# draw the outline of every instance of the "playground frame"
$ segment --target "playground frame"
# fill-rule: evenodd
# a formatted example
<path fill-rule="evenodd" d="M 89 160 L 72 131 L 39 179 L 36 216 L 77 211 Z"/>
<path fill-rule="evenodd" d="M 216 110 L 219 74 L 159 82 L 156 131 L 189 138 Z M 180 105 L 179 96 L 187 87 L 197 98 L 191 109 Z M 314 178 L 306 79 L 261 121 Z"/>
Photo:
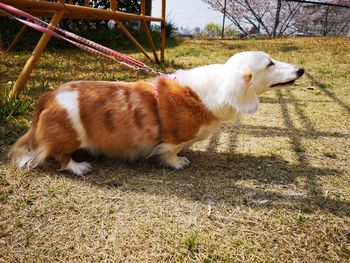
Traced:
<path fill-rule="evenodd" d="M 165 21 L 166 0 L 162 0 L 162 4 L 161 17 L 154 17 L 146 15 L 147 0 L 141 0 L 141 14 L 134 14 L 117 11 L 118 7 L 118 0 L 110 0 L 110 5 L 109 9 L 98 9 L 89 6 L 89 0 L 83 0 L 83 6 L 76 5 L 74 0 L 57 0 L 53 2 L 46 0 L 0 0 L 4 3 L 15 7 L 29 13 L 34 16 L 51 18 L 50 23 L 51 26 L 57 26 L 61 20 L 65 18 L 72 19 L 107 20 L 114 20 L 120 29 L 147 58 L 151 59 L 147 52 L 122 23 L 121 21 L 140 21 L 153 54 L 155 62 L 159 64 L 164 61 L 165 43 Z M 10 97 L 17 96 L 23 91 L 24 86 L 41 55 L 48 43 L 51 37 L 50 35 L 43 33 L 32 53 L 31 57 L 29 58 L 17 79 L 10 93 Z M 159 59 L 155 45 L 150 32 L 149 22 L 161 22 L 161 28 L 160 59 Z M 12 49 L 18 42 L 27 28 L 25 24 L 18 33 L 10 45 L 8 50 Z M 0 33 L 0 53 L 3 49 Z M 50 31 L 53 29 L 49 27 Z"/>

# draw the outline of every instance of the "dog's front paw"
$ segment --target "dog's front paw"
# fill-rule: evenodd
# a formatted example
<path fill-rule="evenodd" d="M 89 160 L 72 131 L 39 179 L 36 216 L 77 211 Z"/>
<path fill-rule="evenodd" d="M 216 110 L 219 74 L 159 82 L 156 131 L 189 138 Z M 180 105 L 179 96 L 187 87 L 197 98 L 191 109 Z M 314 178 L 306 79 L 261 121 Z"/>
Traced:
<path fill-rule="evenodd" d="M 167 165 L 175 169 L 182 169 L 191 163 L 190 162 L 186 157 L 180 157 L 176 156 L 176 157 L 169 159 L 165 160 L 166 165 Z"/>

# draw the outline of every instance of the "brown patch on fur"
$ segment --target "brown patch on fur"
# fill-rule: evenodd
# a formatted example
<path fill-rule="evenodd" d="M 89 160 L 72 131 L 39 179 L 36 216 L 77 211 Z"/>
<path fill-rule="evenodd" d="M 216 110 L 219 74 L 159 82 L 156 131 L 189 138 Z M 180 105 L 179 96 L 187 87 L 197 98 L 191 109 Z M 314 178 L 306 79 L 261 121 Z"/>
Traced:
<path fill-rule="evenodd" d="M 129 112 L 132 108 L 132 104 L 130 102 L 130 93 L 129 89 L 125 89 L 124 91 L 125 101 L 128 106 L 128 107 Z"/>
<path fill-rule="evenodd" d="M 141 109 L 140 108 L 136 108 L 134 111 L 134 116 L 135 124 L 136 124 L 138 128 L 142 129 L 144 125 L 143 126 L 143 121 L 144 115 Z"/>
<path fill-rule="evenodd" d="M 180 85 L 175 81 L 163 78 L 161 78 L 157 81 L 159 96 L 158 105 L 161 124 L 161 131 L 162 141 L 168 143 L 179 144 L 193 139 L 203 125 L 207 125 L 216 119 L 208 110 L 194 91 L 188 87 L 184 87 Z"/>
<path fill-rule="evenodd" d="M 243 78 L 245 82 L 247 85 L 251 82 L 252 78 L 252 72 L 249 70 L 245 72 L 243 76 Z"/>
<path fill-rule="evenodd" d="M 153 148 L 158 142 L 159 134 L 157 109 L 153 105 L 155 99 L 153 95 L 153 88 L 150 84 L 143 82 L 130 83 L 118 82 L 100 82 L 97 88 L 93 87 L 87 82 L 82 82 L 79 91 L 79 98 L 80 118 L 89 140 L 88 144 L 96 149 L 104 152 L 121 156 L 133 158 L 134 154 L 141 149 L 146 148 Z M 106 100 L 104 104 L 98 107 L 95 106 L 96 101 L 103 99 Z M 105 116 L 105 121 L 100 122 L 101 116 Z M 152 133 L 148 132 L 148 127 L 152 127 Z"/>
<path fill-rule="evenodd" d="M 112 110 L 106 110 L 103 116 L 104 125 L 109 132 L 112 132 L 116 130 L 117 128 L 116 124 L 113 121 Z"/>

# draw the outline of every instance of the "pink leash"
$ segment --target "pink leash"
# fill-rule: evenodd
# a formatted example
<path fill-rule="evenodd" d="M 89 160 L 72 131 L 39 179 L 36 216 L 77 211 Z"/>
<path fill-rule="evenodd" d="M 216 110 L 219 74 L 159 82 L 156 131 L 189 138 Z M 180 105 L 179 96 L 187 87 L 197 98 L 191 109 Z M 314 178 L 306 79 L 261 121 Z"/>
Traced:
<path fill-rule="evenodd" d="M 135 70 L 141 70 L 154 75 L 160 75 L 161 73 L 155 71 L 149 67 L 145 64 L 135 59 L 116 51 L 89 40 L 70 32 L 48 24 L 48 23 L 25 12 L 9 5 L 0 2 L 0 8 L 8 11 L 18 16 L 24 17 L 40 24 L 52 27 L 53 30 L 43 27 L 32 22 L 24 20 L 12 15 L 5 11 L 0 11 L 22 23 L 37 30 L 50 35 L 59 39 L 64 40 L 68 42 L 81 49 L 93 54 L 111 59 L 117 62 L 130 69 Z M 60 35 L 53 31 L 54 29 L 65 35 L 66 37 Z M 73 40 L 66 38 L 67 36 L 75 40 Z M 77 41 L 82 43 L 75 42 Z"/>

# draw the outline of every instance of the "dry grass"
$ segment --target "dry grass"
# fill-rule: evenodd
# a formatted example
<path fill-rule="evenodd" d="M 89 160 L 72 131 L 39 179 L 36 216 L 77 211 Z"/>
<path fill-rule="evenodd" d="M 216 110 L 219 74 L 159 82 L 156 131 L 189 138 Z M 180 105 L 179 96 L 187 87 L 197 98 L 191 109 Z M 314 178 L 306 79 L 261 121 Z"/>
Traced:
<path fill-rule="evenodd" d="M 272 92 L 261 97 L 261 107 L 256 115 L 243 119 L 238 127 L 224 127 L 212 138 L 194 146 L 184 153 L 192 162 L 190 167 L 180 172 L 160 167 L 155 160 L 127 163 L 103 158 L 92 160 L 94 171 L 83 178 L 56 172 L 56 164 L 51 162 L 40 169 L 27 173 L 21 173 L 10 167 L 6 154 L 10 142 L 26 130 L 30 114 L 24 114 L 6 120 L 0 155 L 0 262 L 266 262 L 350 262 L 350 256 L 350 88 L 350 47 L 348 39 L 305 39 L 254 40 L 242 41 L 204 41 L 188 40 L 167 50 L 167 70 L 225 61 L 233 53 L 244 50 L 265 50 L 275 58 L 304 66 L 307 73 L 291 90 Z M 135 80 L 146 76 L 129 72 L 78 51 L 59 51 L 46 53 L 29 81 L 24 99 L 30 103 L 36 100 L 41 92 L 73 79 L 120 79 Z M 14 80 L 29 53 L 1 54 L 1 87 Z"/>

